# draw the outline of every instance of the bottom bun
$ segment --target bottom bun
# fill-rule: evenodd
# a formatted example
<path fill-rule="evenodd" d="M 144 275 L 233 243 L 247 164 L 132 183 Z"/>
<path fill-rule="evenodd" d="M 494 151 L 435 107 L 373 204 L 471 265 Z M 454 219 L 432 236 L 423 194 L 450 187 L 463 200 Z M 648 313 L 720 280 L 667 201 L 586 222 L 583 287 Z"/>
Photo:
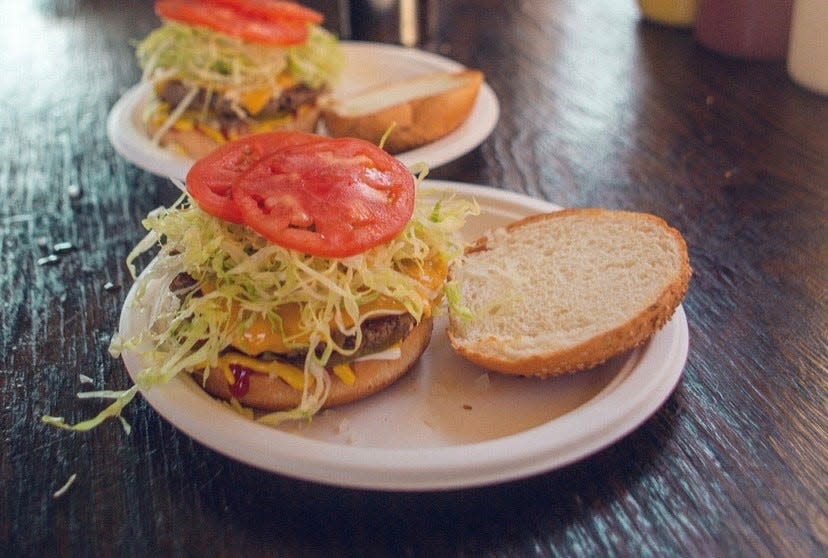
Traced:
<path fill-rule="evenodd" d="M 363 360 L 350 364 L 357 379 L 352 385 L 346 385 L 337 378 L 333 377 L 329 395 L 322 408 L 329 408 L 359 400 L 377 392 L 390 385 L 407 373 L 416 363 L 430 342 L 434 320 L 429 317 L 421 320 L 400 343 L 401 356 L 397 360 Z M 252 374 L 249 378 L 249 390 L 245 395 L 238 399 L 243 405 L 263 410 L 285 410 L 297 407 L 301 400 L 301 392 L 290 387 L 280 379 L 263 374 Z M 221 399 L 230 400 L 231 396 L 228 383 L 221 371 L 213 369 L 204 383 L 201 374 L 193 373 L 194 378 L 210 394 Z"/>
<path fill-rule="evenodd" d="M 205 156 L 221 144 L 206 134 L 194 128 L 190 130 L 183 130 L 169 129 L 160 139 L 159 144 L 166 149 L 180 153 L 194 159 L 199 159 Z M 306 132 L 315 132 L 320 115 L 320 109 L 316 106 L 305 105 L 295 112 L 294 118 L 285 121 L 283 126 L 268 127 L 266 131 L 281 130 L 294 130 Z M 147 135 L 151 138 L 160 127 L 147 124 Z M 240 134 L 241 137 L 253 134 Z"/>

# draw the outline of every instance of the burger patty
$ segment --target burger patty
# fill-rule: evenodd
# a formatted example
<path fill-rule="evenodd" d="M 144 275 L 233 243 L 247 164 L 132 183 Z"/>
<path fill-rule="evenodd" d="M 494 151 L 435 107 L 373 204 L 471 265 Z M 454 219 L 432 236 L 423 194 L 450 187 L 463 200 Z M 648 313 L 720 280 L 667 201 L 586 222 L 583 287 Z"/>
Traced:
<path fill-rule="evenodd" d="M 183 300 L 186 296 L 187 292 L 193 288 L 198 282 L 190 275 L 182 272 L 177 274 L 172 280 L 169 285 L 169 290 L 179 298 L 179 300 Z"/>
<path fill-rule="evenodd" d="M 346 356 L 333 352 L 328 362 L 329 366 L 351 361 L 359 357 L 375 353 L 387 349 L 403 339 L 414 327 L 416 323 L 412 315 L 405 313 L 377 317 L 366 320 L 361 324 L 362 340 L 360 347 L 353 355 Z M 356 340 L 355 336 L 345 336 L 338 332 L 334 332 L 333 338 L 336 343 L 348 349 L 353 348 Z"/>
<path fill-rule="evenodd" d="M 362 341 L 358 349 L 352 354 L 344 355 L 335 351 L 331 354 L 325 366 L 329 367 L 350 362 L 358 358 L 385 350 L 400 342 L 412 330 L 416 323 L 413 317 L 409 313 L 381 316 L 364 320 L 361 325 Z M 265 361 L 280 360 L 294 365 L 303 369 L 307 351 L 298 349 L 286 354 L 267 352 L 261 354 L 256 357 Z M 337 331 L 332 331 L 332 338 L 337 345 L 347 350 L 353 349 L 356 342 L 356 335 L 347 336 Z M 325 345 L 321 344 L 317 349 L 317 354 L 321 355 L 325 349 Z M 234 347 L 228 347 L 225 352 L 234 352 Z"/>
<path fill-rule="evenodd" d="M 323 90 L 312 88 L 304 84 L 297 84 L 282 91 L 278 97 L 272 97 L 256 116 L 258 118 L 271 118 L 295 111 L 302 105 L 315 103 Z M 189 106 L 194 110 L 201 110 L 207 102 L 207 108 L 223 120 L 243 120 L 251 116 L 245 109 L 227 97 L 216 94 L 208 95 L 207 90 L 201 88 Z M 174 108 L 178 106 L 190 92 L 190 87 L 178 80 L 171 80 L 166 82 L 157 94 L 160 99 Z"/>
<path fill-rule="evenodd" d="M 363 321 L 360 328 L 362 336 L 360 347 L 352 354 L 347 356 L 336 352 L 332 352 L 327 365 L 332 366 L 351 361 L 362 356 L 368 355 L 385 350 L 402 340 L 417 324 L 412 314 L 404 313 L 379 316 Z M 174 277 L 169 286 L 171 291 L 183 300 L 198 282 L 186 273 L 179 273 Z M 285 360 L 302 367 L 307 351 L 298 350 L 287 354 L 264 353 L 258 357 L 264 360 Z M 332 334 L 333 342 L 347 350 L 353 349 L 356 343 L 356 335 L 345 335 L 341 332 L 334 330 Z M 325 346 L 318 348 L 318 353 L 323 353 Z M 232 347 L 227 350 L 232 351 Z"/>

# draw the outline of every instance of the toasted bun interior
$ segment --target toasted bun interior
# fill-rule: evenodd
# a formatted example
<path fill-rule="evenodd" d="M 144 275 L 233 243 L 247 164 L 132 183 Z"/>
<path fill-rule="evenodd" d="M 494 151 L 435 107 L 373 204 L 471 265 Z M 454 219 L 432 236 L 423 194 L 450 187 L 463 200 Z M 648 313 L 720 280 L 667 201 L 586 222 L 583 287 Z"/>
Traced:
<path fill-rule="evenodd" d="M 470 114 L 483 80 L 483 74 L 476 70 L 465 70 L 458 72 L 436 72 L 375 87 L 353 96 L 333 101 L 323 112 L 324 123 L 330 135 L 337 137 L 350 136 L 378 143 L 389 129 L 391 130 L 383 147 L 390 153 L 400 153 L 426 144 L 445 136 L 460 126 Z"/>
<path fill-rule="evenodd" d="M 452 311 L 448 333 L 453 348 L 463 357 L 489 369 L 510 374 L 548 376 L 579 371 L 601 363 L 646 341 L 670 318 L 686 292 L 691 274 L 686 244 L 680 234 L 655 215 L 597 209 L 572 209 L 525 218 L 480 239 L 450 269 L 450 278 L 460 285 L 463 302 L 472 312 L 472 319 L 463 319 Z"/>
<path fill-rule="evenodd" d="M 357 380 L 351 385 L 347 385 L 333 376 L 330 393 L 322 408 L 329 408 L 359 400 L 377 392 L 390 385 L 407 373 L 415 364 L 430 342 L 433 325 L 433 319 L 424 317 L 401 342 L 401 358 L 394 360 L 361 360 L 351 365 Z M 269 411 L 292 409 L 299 405 L 302 393 L 290 387 L 280 379 L 263 374 L 251 374 L 248 393 L 238 400 L 246 406 Z M 227 381 L 221 371 L 213 369 L 204 384 L 200 374 L 194 374 L 195 379 L 208 392 L 218 398 L 229 400 L 231 396 Z"/>

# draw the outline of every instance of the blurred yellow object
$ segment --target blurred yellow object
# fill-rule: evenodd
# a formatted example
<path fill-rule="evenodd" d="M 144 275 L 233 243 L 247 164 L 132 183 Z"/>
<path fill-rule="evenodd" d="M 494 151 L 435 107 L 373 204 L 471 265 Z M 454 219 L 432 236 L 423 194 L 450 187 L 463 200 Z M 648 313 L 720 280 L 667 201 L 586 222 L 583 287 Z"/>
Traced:
<path fill-rule="evenodd" d="M 679 27 L 688 27 L 692 26 L 695 18 L 696 6 L 696 0 L 638 0 L 640 9 L 644 17 L 648 20 L 657 23 Z"/>

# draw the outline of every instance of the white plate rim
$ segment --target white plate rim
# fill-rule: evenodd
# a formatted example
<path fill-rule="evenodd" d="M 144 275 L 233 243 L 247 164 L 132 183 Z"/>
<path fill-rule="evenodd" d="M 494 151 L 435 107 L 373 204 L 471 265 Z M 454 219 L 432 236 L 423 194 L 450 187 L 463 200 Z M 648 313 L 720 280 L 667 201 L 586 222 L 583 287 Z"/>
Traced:
<path fill-rule="evenodd" d="M 631 352 L 618 378 L 589 401 L 558 418 L 516 434 L 481 442 L 434 448 L 365 448 L 309 439 L 249 421 L 208 396 L 188 379 L 177 377 L 167 384 L 142 391 L 143 396 L 154 409 L 175 427 L 204 445 L 226 456 L 263 470 L 307 481 L 350 488 L 397 491 L 428 491 L 467 488 L 514 480 L 557 469 L 589 456 L 619 440 L 640 425 L 661 407 L 681 378 L 689 347 L 689 333 L 683 305 L 679 305 L 671 320 L 646 344 Z M 462 195 L 520 205 L 528 212 L 559 210 L 560 206 L 519 194 L 485 186 L 438 180 L 425 180 L 422 187 L 449 190 Z M 128 304 L 134 295 L 135 285 L 126 297 L 120 320 L 122 330 L 131 318 Z M 127 352 L 122 356 L 131 376 L 139 369 L 137 355 Z M 195 406 L 182 406 L 177 403 L 183 398 Z M 221 420 L 208 420 L 222 410 Z"/>
<path fill-rule="evenodd" d="M 107 118 L 107 135 L 116 152 L 135 165 L 154 174 L 183 180 L 194 161 L 154 145 L 134 123 L 133 114 L 146 95 L 149 85 L 144 82 L 131 87 L 115 102 Z M 424 163 L 433 169 L 461 157 L 481 144 L 493 131 L 499 118 L 499 102 L 492 88 L 484 81 L 470 115 L 459 128 L 445 137 L 424 146 L 395 156 L 407 166 Z M 389 44 L 353 41 L 340 41 L 346 56 L 383 56 L 392 57 L 401 64 L 417 64 L 435 71 L 455 71 L 464 68 L 462 64 L 437 54 L 413 48 Z"/>

